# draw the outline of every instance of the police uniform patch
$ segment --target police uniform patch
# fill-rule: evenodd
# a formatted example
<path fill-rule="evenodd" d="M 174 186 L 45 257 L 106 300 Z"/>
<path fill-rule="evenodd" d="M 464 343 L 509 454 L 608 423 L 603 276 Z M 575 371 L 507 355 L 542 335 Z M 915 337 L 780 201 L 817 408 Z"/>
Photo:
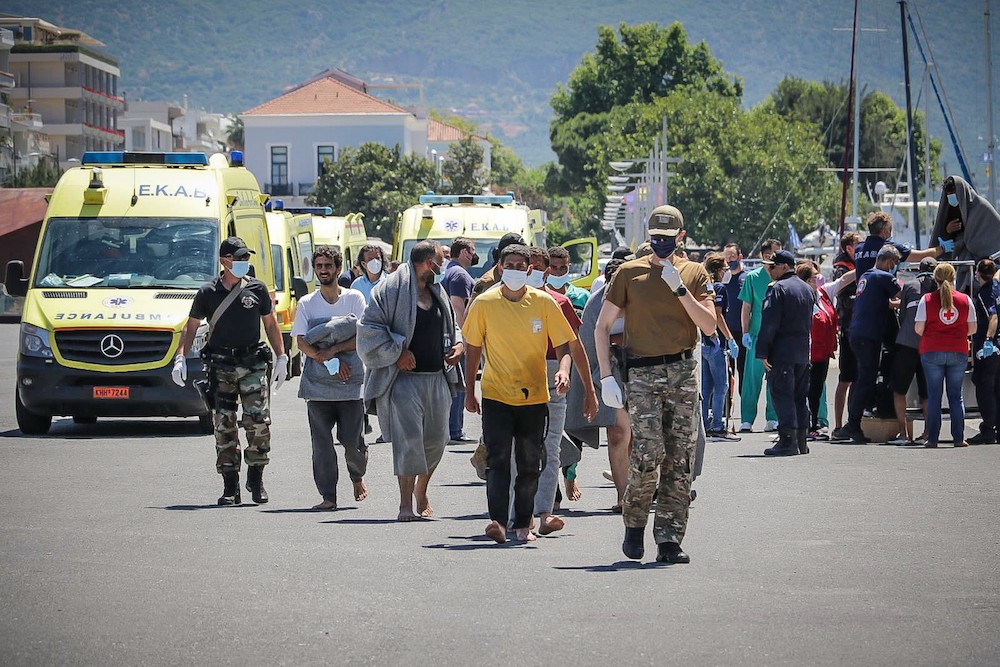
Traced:
<path fill-rule="evenodd" d="M 250 309 L 254 308 L 257 304 L 257 299 L 253 296 L 248 294 L 241 297 L 241 302 L 244 308 Z"/>

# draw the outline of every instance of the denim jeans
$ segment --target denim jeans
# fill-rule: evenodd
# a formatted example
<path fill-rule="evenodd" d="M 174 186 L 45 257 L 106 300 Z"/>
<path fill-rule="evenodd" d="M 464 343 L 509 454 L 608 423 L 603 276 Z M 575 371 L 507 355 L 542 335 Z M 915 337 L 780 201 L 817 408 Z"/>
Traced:
<path fill-rule="evenodd" d="M 724 431 L 724 407 L 729 384 L 728 379 L 728 364 L 725 349 L 719 345 L 702 344 L 702 417 L 706 429 L 710 431 Z M 712 419 L 709 419 L 709 411 L 711 407 Z"/>
<path fill-rule="evenodd" d="M 449 416 L 449 435 L 452 440 L 456 440 L 465 437 L 464 430 L 464 412 L 465 392 L 461 391 L 453 398 L 450 409 Z M 465 357 L 463 354 L 460 363 L 464 373 L 465 363 Z"/>
<path fill-rule="evenodd" d="M 964 440 L 964 413 L 963 390 L 964 375 L 967 364 L 967 355 L 956 352 L 927 352 L 920 355 L 927 385 L 927 435 L 929 443 L 938 443 L 941 427 L 942 396 L 945 388 L 948 398 L 952 436 L 956 445 Z"/>

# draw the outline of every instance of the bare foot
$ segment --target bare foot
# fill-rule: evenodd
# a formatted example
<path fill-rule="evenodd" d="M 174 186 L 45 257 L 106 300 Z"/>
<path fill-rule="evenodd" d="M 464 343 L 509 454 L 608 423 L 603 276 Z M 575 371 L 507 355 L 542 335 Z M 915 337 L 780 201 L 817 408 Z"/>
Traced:
<path fill-rule="evenodd" d="M 416 497 L 416 510 L 419 515 L 424 518 L 428 518 L 434 516 L 434 510 L 429 501 L 428 497 L 426 495 L 422 497 Z"/>
<path fill-rule="evenodd" d="M 310 508 L 313 510 L 318 511 L 325 511 L 336 510 L 337 506 L 336 502 L 326 500 Z"/>
<path fill-rule="evenodd" d="M 363 480 L 353 483 L 355 500 L 360 502 L 366 499 L 367 495 L 367 489 L 365 484 Z"/>
<path fill-rule="evenodd" d="M 401 522 L 409 522 L 417 520 L 419 517 L 413 511 L 412 507 L 407 507 L 405 508 L 401 507 L 398 515 L 397 520 Z"/>
<path fill-rule="evenodd" d="M 485 534 L 499 544 L 502 544 L 506 542 L 506 530 L 498 521 L 492 521 L 486 529 Z"/>
<path fill-rule="evenodd" d="M 520 529 L 515 529 L 515 537 L 518 541 L 527 542 L 535 541 L 537 539 L 535 535 L 531 532 L 529 528 L 524 528 Z"/>
<path fill-rule="evenodd" d="M 566 488 L 566 496 L 569 501 L 578 501 L 582 497 L 582 493 L 578 485 L 575 480 L 566 480 L 565 484 Z"/>
<path fill-rule="evenodd" d="M 563 529 L 565 525 L 564 521 L 559 517 L 552 515 L 548 515 L 540 518 L 540 526 L 538 530 L 538 534 L 544 536 Z"/>

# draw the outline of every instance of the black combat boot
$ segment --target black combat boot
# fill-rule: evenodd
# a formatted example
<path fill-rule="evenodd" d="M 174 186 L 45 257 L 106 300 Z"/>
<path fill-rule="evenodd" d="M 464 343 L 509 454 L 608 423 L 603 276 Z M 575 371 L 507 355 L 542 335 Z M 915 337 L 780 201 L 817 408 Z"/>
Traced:
<path fill-rule="evenodd" d="M 796 441 L 798 454 L 809 454 L 810 452 L 807 442 L 809 430 L 808 428 L 800 428 L 796 430 Z"/>
<path fill-rule="evenodd" d="M 796 429 L 782 428 L 779 428 L 779 437 L 778 441 L 774 447 L 769 448 L 764 451 L 764 456 L 792 456 L 798 454 L 798 446 L 796 440 Z"/>
<path fill-rule="evenodd" d="M 224 484 L 224 489 L 223 494 L 216 503 L 220 506 L 241 505 L 241 494 L 239 484 L 239 472 L 234 470 L 229 470 L 222 473 Z"/>
<path fill-rule="evenodd" d="M 633 528 L 625 527 L 625 538 L 622 545 L 622 549 L 625 556 L 631 559 L 642 559 L 644 552 L 644 536 L 645 528 Z"/>
<path fill-rule="evenodd" d="M 690 557 L 683 551 L 678 543 L 674 542 L 664 542 L 658 544 L 658 553 L 655 561 L 661 563 L 682 564 L 690 563 Z"/>
<path fill-rule="evenodd" d="M 252 493 L 253 502 L 257 504 L 263 504 L 267 503 L 269 499 L 262 480 L 263 466 L 248 467 L 246 489 Z"/>

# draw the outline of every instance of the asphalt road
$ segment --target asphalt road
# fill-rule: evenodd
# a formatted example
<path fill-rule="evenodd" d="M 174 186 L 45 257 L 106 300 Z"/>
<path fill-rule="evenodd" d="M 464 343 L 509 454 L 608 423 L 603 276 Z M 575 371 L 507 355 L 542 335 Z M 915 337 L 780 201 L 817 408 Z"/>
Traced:
<path fill-rule="evenodd" d="M 353 503 L 347 478 L 341 479 L 341 510 L 330 514 L 302 511 L 319 500 L 313 485 L 305 410 L 291 382 L 274 400 L 273 461 L 265 476 L 272 500 L 267 506 L 214 507 L 222 483 L 214 471 L 213 439 L 197 434 L 195 420 L 103 420 L 90 427 L 60 419 L 46 437 L 22 437 L 13 420 L 15 325 L 0 325 L 0 665 L 264 664 L 561 664 L 824 665 L 857 664 L 930 665 L 1000 663 L 1000 577 L 998 573 L 998 446 L 922 449 L 818 443 L 811 455 L 779 460 L 761 458 L 769 437 L 754 433 L 738 443 L 710 443 L 685 545 L 691 565 L 657 566 L 650 533 L 645 563 L 626 562 L 620 551 L 622 520 L 606 511 L 614 500 L 613 487 L 601 477 L 607 450 L 587 450 L 579 471 L 584 498 L 567 506 L 565 531 L 527 546 L 495 546 L 484 537 L 486 493 L 468 463 L 471 446 L 450 447 L 430 489 L 437 519 L 404 525 L 394 522 L 398 499 L 388 445 L 372 445 L 366 502 Z"/>

